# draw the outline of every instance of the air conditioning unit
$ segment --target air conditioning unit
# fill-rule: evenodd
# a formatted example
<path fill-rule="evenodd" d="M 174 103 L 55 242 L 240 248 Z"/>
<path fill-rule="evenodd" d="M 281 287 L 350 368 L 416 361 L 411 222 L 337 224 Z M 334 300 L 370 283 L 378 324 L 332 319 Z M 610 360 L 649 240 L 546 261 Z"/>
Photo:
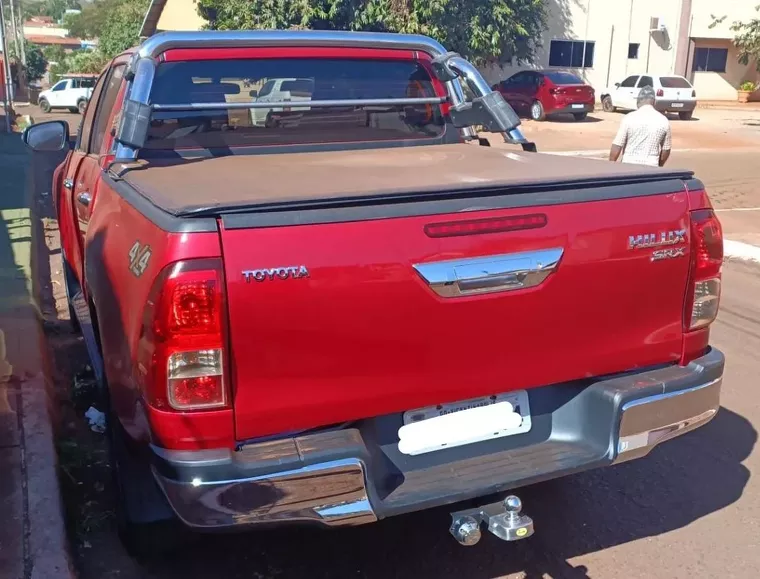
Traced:
<path fill-rule="evenodd" d="M 666 25 L 661 17 L 650 17 L 650 32 L 666 32 Z"/>

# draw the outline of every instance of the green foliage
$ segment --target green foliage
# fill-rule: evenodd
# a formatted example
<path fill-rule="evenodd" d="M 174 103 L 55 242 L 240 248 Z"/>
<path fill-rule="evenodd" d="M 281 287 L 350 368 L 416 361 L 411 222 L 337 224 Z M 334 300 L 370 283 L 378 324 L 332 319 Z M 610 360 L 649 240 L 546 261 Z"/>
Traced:
<path fill-rule="evenodd" d="M 28 81 L 35 81 L 41 79 L 44 75 L 47 69 L 48 62 L 43 53 L 42 49 L 37 45 L 30 43 L 25 43 L 26 69 L 26 76 Z"/>
<path fill-rule="evenodd" d="M 114 57 L 125 50 L 134 46 L 139 43 L 139 32 L 149 4 L 149 0 L 121 0 L 116 6 L 110 8 L 102 29 L 98 37 L 98 49 L 104 57 L 109 59 Z M 112 4 L 113 0 L 108 4 Z"/>
<path fill-rule="evenodd" d="M 56 58 L 51 54 L 48 60 L 53 60 L 59 64 L 51 68 L 51 80 L 65 73 L 99 73 L 111 59 L 125 50 L 138 44 L 141 25 L 149 4 L 149 0 L 97 0 L 85 6 L 80 14 L 66 16 L 66 22 L 70 36 L 87 39 L 98 39 L 98 47 L 94 50 L 81 50 L 68 55 L 55 53 Z"/>
<path fill-rule="evenodd" d="M 209 22 L 207 28 L 222 30 L 247 29 L 308 29 L 381 31 L 424 34 L 434 37 L 450 50 L 457 51 L 479 64 L 491 61 L 503 61 L 515 57 L 519 61 L 531 61 L 546 23 L 546 0 L 198 0 L 198 13 Z"/>
<path fill-rule="evenodd" d="M 748 92 L 752 92 L 756 89 L 757 85 L 754 82 L 750 81 L 745 81 L 739 86 L 739 90 Z"/>
<path fill-rule="evenodd" d="M 25 72 L 27 81 L 35 81 L 41 79 L 47 70 L 48 60 L 43 53 L 43 51 L 38 45 L 27 42 L 24 46 L 26 62 L 26 67 Z M 9 52 L 12 62 L 12 66 L 14 70 L 14 77 L 18 74 L 18 70 L 20 63 L 14 43 L 9 43 Z"/>
<path fill-rule="evenodd" d="M 80 14 L 75 14 L 67 15 L 64 20 L 64 24 L 68 30 L 71 37 L 87 39 L 93 39 L 98 37 L 104 29 L 109 12 L 116 9 L 123 0 L 97 0 L 89 4 L 84 5 Z"/>
<path fill-rule="evenodd" d="M 25 18 L 36 16 L 48 16 L 52 17 L 54 21 L 58 22 L 63 18 L 64 14 L 67 9 L 80 9 L 79 0 L 25 0 L 23 3 L 23 14 Z"/>
<path fill-rule="evenodd" d="M 734 43 L 738 50 L 738 61 L 745 66 L 754 61 L 758 73 L 760 71 L 760 18 L 753 18 L 746 22 L 736 21 L 731 25 L 730 30 L 735 34 Z M 710 26 L 710 29 L 725 21 L 726 16 L 718 17 L 712 16 L 713 20 Z M 760 13 L 760 4 L 755 9 Z"/>
<path fill-rule="evenodd" d="M 50 45 L 43 48 L 43 54 L 46 60 L 51 63 L 61 63 L 66 60 L 67 56 L 66 52 L 62 46 L 58 45 Z"/>

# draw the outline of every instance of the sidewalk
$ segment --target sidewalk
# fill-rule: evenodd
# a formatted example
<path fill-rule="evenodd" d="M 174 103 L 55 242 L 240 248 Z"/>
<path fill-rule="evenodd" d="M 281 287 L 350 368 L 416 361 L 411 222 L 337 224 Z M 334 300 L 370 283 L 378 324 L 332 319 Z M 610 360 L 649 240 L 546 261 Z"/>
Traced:
<path fill-rule="evenodd" d="M 739 103 L 738 101 L 698 101 L 697 108 L 708 109 L 735 110 L 741 110 L 751 112 L 760 112 L 760 102 Z"/>
<path fill-rule="evenodd" d="M 34 233 L 35 220 L 26 186 L 30 158 L 17 135 L 0 133 L 0 280 L 0 579 L 65 578 L 70 575 L 57 475 L 57 463 L 49 410 L 50 403 L 45 375 L 45 347 L 32 280 L 36 239 Z"/>

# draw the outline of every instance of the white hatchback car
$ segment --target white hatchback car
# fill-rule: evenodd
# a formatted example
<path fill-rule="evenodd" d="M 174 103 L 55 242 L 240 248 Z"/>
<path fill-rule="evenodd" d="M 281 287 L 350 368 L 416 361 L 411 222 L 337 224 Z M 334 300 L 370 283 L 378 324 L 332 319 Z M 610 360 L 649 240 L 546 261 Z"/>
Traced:
<path fill-rule="evenodd" d="M 612 112 L 616 110 L 635 110 L 637 106 L 637 97 L 642 87 L 649 86 L 653 87 L 656 93 L 655 109 L 664 113 L 678 113 L 680 120 L 690 120 L 697 105 L 696 92 L 690 82 L 684 77 L 673 75 L 655 75 L 646 74 L 629 76 L 624 81 L 602 91 L 600 95 L 603 108 L 606 112 Z"/>

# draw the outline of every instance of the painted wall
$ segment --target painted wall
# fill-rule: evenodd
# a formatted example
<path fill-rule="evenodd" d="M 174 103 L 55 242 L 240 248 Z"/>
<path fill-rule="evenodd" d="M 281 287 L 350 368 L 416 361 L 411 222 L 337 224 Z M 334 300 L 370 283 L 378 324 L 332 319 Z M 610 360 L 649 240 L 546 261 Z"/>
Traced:
<path fill-rule="evenodd" d="M 695 39 L 694 48 L 700 47 L 713 48 L 728 48 L 728 56 L 725 73 L 692 71 L 692 80 L 699 99 L 706 100 L 737 100 L 737 88 L 742 82 L 749 81 L 760 82 L 760 75 L 752 62 L 748 67 L 740 64 L 737 59 L 737 51 L 730 40 L 710 39 Z M 693 54 L 690 58 L 690 63 L 693 62 Z"/>
<path fill-rule="evenodd" d="M 732 39 L 735 35 L 730 29 L 731 24 L 736 20 L 745 22 L 753 18 L 760 18 L 760 13 L 755 9 L 760 3 L 756 0 L 724 0 L 718 3 L 713 0 L 693 0 L 691 34 L 692 38 L 718 39 Z M 710 29 L 710 24 L 714 21 L 713 16 L 726 17 L 720 24 Z"/>
<path fill-rule="evenodd" d="M 666 74 L 672 72 L 675 61 L 677 36 L 679 32 L 681 0 L 549 0 L 549 27 L 542 39 L 543 47 L 539 52 L 535 63 L 531 66 L 518 67 L 514 66 L 485 68 L 483 72 L 489 82 L 493 83 L 509 76 L 522 68 L 549 68 L 549 54 L 551 39 L 567 39 L 595 41 L 593 67 L 582 69 L 570 69 L 590 83 L 599 94 L 609 84 L 621 81 L 630 74 L 649 72 Z M 649 34 L 650 18 L 656 15 L 666 27 L 665 31 Z M 628 59 L 629 43 L 639 43 L 638 59 Z"/>
<path fill-rule="evenodd" d="M 199 30 L 207 22 L 197 14 L 196 3 L 192 0 L 167 0 L 157 24 L 157 30 Z"/>
<path fill-rule="evenodd" d="M 63 38 L 68 36 L 68 30 L 65 28 L 49 26 L 43 26 L 23 25 L 23 32 L 25 36 L 50 36 Z"/>

